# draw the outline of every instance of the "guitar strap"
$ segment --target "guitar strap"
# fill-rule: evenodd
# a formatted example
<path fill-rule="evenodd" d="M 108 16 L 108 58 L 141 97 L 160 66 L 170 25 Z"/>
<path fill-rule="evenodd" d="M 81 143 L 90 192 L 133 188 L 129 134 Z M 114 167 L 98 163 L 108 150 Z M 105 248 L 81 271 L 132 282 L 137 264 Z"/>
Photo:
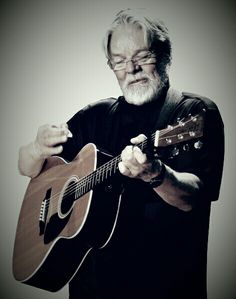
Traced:
<path fill-rule="evenodd" d="M 157 120 L 154 127 L 152 132 L 151 132 L 150 136 L 147 136 L 147 145 L 146 154 L 151 156 L 149 157 L 153 157 L 155 151 L 153 145 L 151 136 L 155 131 L 160 130 L 166 128 L 169 123 L 170 125 L 170 122 L 171 118 L 175 111 L 175 109 L 180 102 L 184 99 L 184 95 L 180 92 L 171 87 L 168 90 L 165 100 L 160 110 L 159 110 L 156 118 Z"/>
<path fill-rule="evenodd" d="M 183 93 L 182 93 L 175 89 L 171 87 L 170 87 L 167 93 L 167 95 L 163 105 L 160 111 L 159 110 L 157 121 L 154 129 L 156 130 L 165 128 L 169 123 L 169 121 L 175 110 L 175 108 L 177 105 L 184 97 Z"/>

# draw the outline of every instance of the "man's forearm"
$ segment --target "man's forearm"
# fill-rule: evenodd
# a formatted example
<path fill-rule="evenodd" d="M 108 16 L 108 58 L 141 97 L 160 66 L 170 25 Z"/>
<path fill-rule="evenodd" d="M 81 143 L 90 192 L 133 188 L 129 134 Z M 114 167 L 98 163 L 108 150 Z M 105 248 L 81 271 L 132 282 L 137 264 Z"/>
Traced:
<path fill-rule="evenodd" d="M 39 157 L 35 151 L 35 148 L 33 142 L 29 144 L 20 148 L 19 153 L 18 167 L 19 171 L 21 174 L 32 178 L 37 176 L 40 172 L 42 168 L 43 164 L 45 160 L 44 158 Z"/>
<path fill-rule="evenodd" d="M 189 211 L 191 210 L 197 195 L 202 187 L 203 185 L 202 181 L 195 175 L 190 173 L 182 172 L 177 172 L 170 168 L 171 167 L 166 166 L 166 170 L 165 177 L 162 184 L 158 187 L 154 189 L 163 200 L 172 205 L 184 211 Z"/>

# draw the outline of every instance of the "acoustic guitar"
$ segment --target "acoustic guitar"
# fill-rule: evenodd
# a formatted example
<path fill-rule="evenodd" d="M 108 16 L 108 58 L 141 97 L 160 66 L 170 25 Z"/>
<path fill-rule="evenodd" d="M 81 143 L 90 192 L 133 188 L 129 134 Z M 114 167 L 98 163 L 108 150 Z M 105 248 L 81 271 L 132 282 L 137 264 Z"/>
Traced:
<path fill-rule="evenodd" d="M 74 160 L 69 163 L 59 157 L 54 156 L 47 159 L 41 173 L 30 181 L 25 194 L 20 213 L 16 232 L 13 259 L 13 272 L 15 279 L 29 285 L 51 291 L 57 291 L 71 280 L 93 248 L 102 249 L 110 240 L 115 229 L 122 197 L 122 187 L 119 177 L 118 164 L 121 160 L 121 156 L 113 157 L 100 151 L 94 144 L 90 143 L 83 147 Z M 199 114 L 179 121 L 175 124 L 154 133 L 146 140 L 138 145 L 142 151 L 146 150 L 149 142 L 153 143 L 155 148 L 173 147 L 175 153 L 175 146 L 192 139 L 196 147 L 200 147 L 202 143 L 199 138 L 203 136 L 204 118 L 204 111 Z"/>

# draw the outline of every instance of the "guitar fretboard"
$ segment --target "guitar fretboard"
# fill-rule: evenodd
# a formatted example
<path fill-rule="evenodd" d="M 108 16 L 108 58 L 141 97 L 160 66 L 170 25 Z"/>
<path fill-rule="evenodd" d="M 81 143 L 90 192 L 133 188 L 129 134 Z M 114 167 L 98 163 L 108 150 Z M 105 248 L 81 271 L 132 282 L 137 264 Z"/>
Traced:
<path fill-rule="evenodd" d="M 121 155 L 118 155 L 107 162 L 88 175 L 79 180 L 77 183 L 75 194 L 75 199 L 77 199 L 91 190 L 98 185 L 99 185 L 116 174 L 118 170 L 118 165 L 120 161 L 121 163 Z M 150 138 L 151 138 L 151 142 L 146 140 L 142 142 L 137 145 L 142 151 L 145 151 L 148 145 L 148 141 L 153 143 L 155 138 L 155 133 L 153 133 Z"/>
<path fill-rule="evenodd" d="M 145 152 L 148 148 L 148 147 L 152 147 L 156 138 L 156 134 L 158 133 L 158 147 L 164 147 L 177 144 L 182 142 L 200 137 L 203 135 L 204 117 L 205 112 L 204 110 L 196 116 L 190 116 L 184 120 L 186 121 L 180 120 L 175 124 L 164 129 L 154 133 L 147 139 L 137 145 L 141 150 Z M 75 196 L 75 200 L 88 192 L 98 185 L 102 183 L 116 174 L 118 170 L 118 165 L 121 160 L 121 155 L 118 155 L 107 162 L 98 168 L 88 175 L 80 179 L 76 184 Z"/>

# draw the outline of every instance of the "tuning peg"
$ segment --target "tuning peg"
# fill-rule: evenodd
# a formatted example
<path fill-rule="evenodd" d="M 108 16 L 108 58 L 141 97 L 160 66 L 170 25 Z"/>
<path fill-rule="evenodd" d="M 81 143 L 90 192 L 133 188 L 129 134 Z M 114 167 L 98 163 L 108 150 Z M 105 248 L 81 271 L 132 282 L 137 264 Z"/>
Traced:
<path fill-rule="evenodd" d="M 198 121 L 197 120 L 197 117 L 195 116 L 191 116 L 191 120 L 194 122 Z"/>
<path fill-rule="evenodd" d="M 179 155 L 179 149 L 176 147 L 174 147 L 172 151 L 171 150 L 172 156 L 176 156 Z"/>
<path fill-rule="evenodd" d="M 166 138 L 166 142 L 167 144 L 171 144 L 172 143 L 172 139 L 170 138 Z"/>
<path fill-rule="evenodd" d="M 189 144 L 184 144 L 183 146 L 183 150 L 187 152 L 189 151 Z"/>
<path fill-rule="evenodd" d="M 181 121 L 179 117 L 177 120 L 179 126 L 183 126 L 181 127 L 185 126 L 185 124 L 182 120 Z"/>
<path fill-rule="evenodd" d="M 203 144 L 200 140 L 194 143 L 194 148 L 198 150 L 200 150 L 202 148 Z"/>
<path fill-rule="evenodd" d="M 197 134 L 193 131 L 189 131 L 190 138 L 191 137 L 193 137 Z"/>

